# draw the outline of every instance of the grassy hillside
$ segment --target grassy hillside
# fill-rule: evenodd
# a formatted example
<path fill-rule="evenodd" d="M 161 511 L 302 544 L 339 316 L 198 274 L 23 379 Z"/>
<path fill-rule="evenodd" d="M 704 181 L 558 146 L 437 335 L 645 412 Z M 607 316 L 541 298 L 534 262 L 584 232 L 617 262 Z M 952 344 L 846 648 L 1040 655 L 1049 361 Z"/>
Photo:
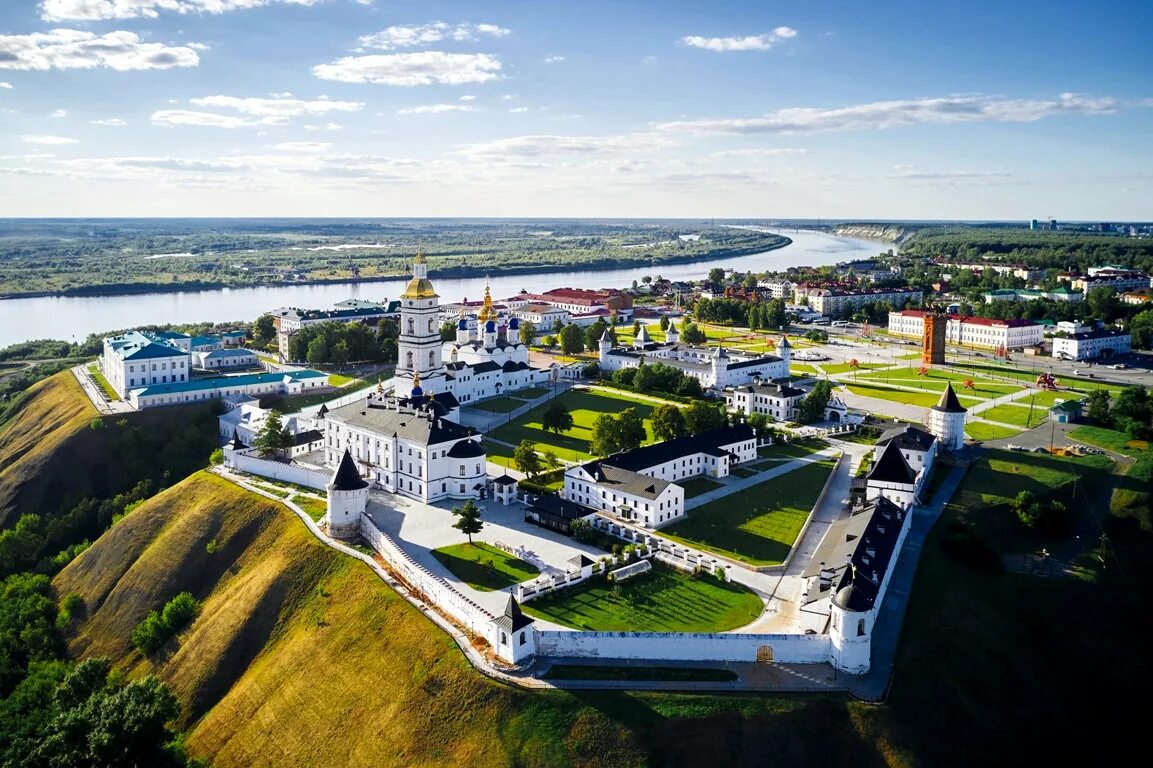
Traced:
<path fill-rule="evenodd" d="M 103 500 L 122 492 L 147 478 L 161 488 L 206 465 L 209 454 L 216 444 L 216 421 L 211 404 L 157 409 L 114 416 L 99 416 L 70 371 L 62 371 L 40 382 L 21 394 L 0 420 L 0 529 L 11 527 L 22 514 L 33 513 L 49 518 L 63 516 L 83 499 Z M 78 534 L 95 536 L 101 531 L 98 527 Z"/>
<path fill-rule="evenodd" d="M 220 768 L 255 765 L 519 766 L 765 765 L 767 761 L 859 766 L 884 765 L 892 756 L 877 732 L 877 710 L 836 699 L 529 692 L 500 685 L 474 672 L 448 637 L 377 578 L 365 565 L 323 546 L 284 508 L 201 472 L 138 507 L 58 575 L 53 584 L 60 593 L 77 592 L 84 598 L 89 614 L 69 643 L 76 655 L 106 654 L 136 675 L 153 672 L 170 683 L 185 704 L 190 750 Z M 132 629 L 147 613 L 184 589 L 203 600 L 203 611 L 193 624 L 151 658 L 142 658 L 128 643 Z"/>
<path fill-rule="evenodd" d="M 39 511 L 41 507 L 61 498 L 71 485 L 87 479 L 62 470 L 77 458 L 76 446 L 70 444 L 86 430 L 97 413 L 71 373 L 66 371 L 41 381 L 17 397 L 17 401 L 5 412 L 0 431 L 0 528 L 23 513 Z"/>

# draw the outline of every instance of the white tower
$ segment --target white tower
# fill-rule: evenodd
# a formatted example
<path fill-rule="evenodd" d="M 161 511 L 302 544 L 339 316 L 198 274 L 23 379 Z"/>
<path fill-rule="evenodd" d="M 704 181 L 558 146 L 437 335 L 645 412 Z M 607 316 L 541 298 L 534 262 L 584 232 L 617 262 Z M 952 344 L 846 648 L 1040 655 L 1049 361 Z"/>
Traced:
<path fill-rule="evenodd" d="M 790 370 L 791 352 L 792 346 L 786 336 L 782 335 L 781 340 L 777 346 L 777 356 L 784 362 L 785 374 L 786 377 L 790 375 Z"/>
<path fill-rule="evenodd" d="M 355 537 L 359 530 L 361 517 L 366 508 L 369 485 L 360 475 L 350 453 L 346 448 L 340 463 L 327 487 L 327 516 L 330 536 L 340 539 L 350 539 Z"/>
<path fill-rule="evenodd" d="M 507 662 L 518 664 L 534 655 L 537 649 L 536 629 L 532 618 L 523 614 L 515 598 L 509 595 L 504 614 L 493 621 L 490 630 L 491 634 L 490 641 L 496 655 Z"/>
<path fill-rule="evenodd" d="M 438 324 L 439 310 L 439 299 L 428 277 L 428 268 L 423 253 L 418 252 L 412 267 L 413 276 L 405 290 L 401 295 L 401 324 L 398 347 L 397 377 L 418 373 L 427 378 L 440 372 L 442 367 L 441 351 L 442 347 Z"/>
<path fill-rule="evenodd" d="M 599 362 L 602 368 L 605 366 L 609 352 L 611 351 L 613 345 L 610 328 L 606 327 L 598 343 L 598 356 Z"/>
<path fill-rule="evenodd" d="M 830 635 L 833 648 L 831 662 L 835 668 L 853 674 L 863 674 L 869 670 L 871 661 L 871 635 L 874 616 L 869 601 L 860 589 L 851 583 L 838 591 L 832 599 Z"/>
<path fill-rule="evenodd" d="M 929 430 L 939 441 L 940 450 L 945 451 L 959 450 L 964 445 L 964 424 L 967 411 L 960 403 L 950 383 L 948 383 L 938 403 L 930 409 L 928 414 Z"/>
<path fill-rule="evenodd" d="M 727 370 L 729 358 L 723 346 L 719 344 L 711 360 L 713 379 L 712 387 L 720 389 L 728 385 L 727 376 Z"/>
<path fill-rule="evenodd" d="M 669 343 L 679 343 L 679 332 L 674 322 L 670 321 L 668 328 L 666 331 L 666 341 Z"/>

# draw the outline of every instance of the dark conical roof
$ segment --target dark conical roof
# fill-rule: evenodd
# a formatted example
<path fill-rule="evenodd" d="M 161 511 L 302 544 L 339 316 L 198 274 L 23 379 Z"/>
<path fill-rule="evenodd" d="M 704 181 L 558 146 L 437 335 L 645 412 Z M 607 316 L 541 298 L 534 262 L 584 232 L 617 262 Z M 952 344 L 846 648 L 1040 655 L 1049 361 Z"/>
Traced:
<path fill-rule="evenodd" d="M 833 599 L 833 603 L 844 610 L 858 612 L 868 611 L 871 606 L 871 602 L 868 597 L 864 592 L 853 584 L 849 584 L 838 591 Z"/>
<path fill-rule="evenodd" d="M 932 407 L 932 410 L 950 413 L 966 413 L 968 410 L 962 407 L 950 383 L 948 381 L 940 399 L 936 405 Z"/>
<path fill-rule="evenodd" d="M 329 411 L 327 404 L 321 404 L 317 414 L 321 417 L 325 416 Z"/>
<path fill-rule="evenodd" d="M 881 482 L 889 482 L 905 484 L 914 484 L 916 480 L 916 473 L 909 465 L 905 459 L 896 440 L 889 442 L 880 457 L 867 475 L 867 480 Z"/>
<path fill-rule="evenodd" d="M 331 490 L 344 491 L 360 490 L 368 486 L 367 482 L 361 477 L 348 449 L 345 449 L 341 462 L 328 486 Z"/>
<path fill-rule="evenodd" d="M 523 614 L 515 598 L 510 594 L 504 613 L 504 614 L 495 621 L 497 625 L 509 631 L 516 631 L 532 623 L 533 620 Z"/>
<path fill-rule="evenodd" d="M 238 430 L 234 429 L 232 439 L 230 442 L 230 447 L 237 450 L 243 449 L 246 447 L 239 437 Z"/>

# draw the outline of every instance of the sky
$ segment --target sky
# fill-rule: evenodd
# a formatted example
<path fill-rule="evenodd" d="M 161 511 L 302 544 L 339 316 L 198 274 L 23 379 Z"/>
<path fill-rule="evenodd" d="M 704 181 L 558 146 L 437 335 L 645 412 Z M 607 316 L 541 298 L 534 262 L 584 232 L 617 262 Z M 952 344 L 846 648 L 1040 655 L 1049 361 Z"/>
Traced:
<path fill-rule="evenodd" d="M 950 4 L 920 0 L 627 0 L 454 2 L 447 0 L 1 0 L 0 5 L 0 216 L 466 216 L 931 219 L 1153 220 L 1153 47 L 1147 43 L 1153 3 L 1142 1 L 980 0 Z"/>

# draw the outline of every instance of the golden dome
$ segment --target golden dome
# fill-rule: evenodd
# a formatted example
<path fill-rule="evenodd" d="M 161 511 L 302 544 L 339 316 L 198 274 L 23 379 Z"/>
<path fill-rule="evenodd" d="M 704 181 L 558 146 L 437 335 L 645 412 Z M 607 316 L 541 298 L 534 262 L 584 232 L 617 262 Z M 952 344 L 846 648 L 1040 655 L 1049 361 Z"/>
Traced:
<path fill-rule="evenodd" d="M 486 284 L 483 306 L 478 314 L 478 322 L 482 324 L 490 320 L 494 320 L 498 317 L 493 305 L 489 286 Z"/>
<path fill-rule="evenodd" d="M 439 298 L 436 293 L 430 280 L 426 278 L 417 278 L 415 277 L 410 280 L 405 290 L 399 297 L 408 299 L 419 298 Z"/>
<path fill-rule="evenodd" d="M 414 259 L 413 264 L 425 264 L 426 262 L 425 256 L 422 249 L 418 249 L 418 251 Z"/>

